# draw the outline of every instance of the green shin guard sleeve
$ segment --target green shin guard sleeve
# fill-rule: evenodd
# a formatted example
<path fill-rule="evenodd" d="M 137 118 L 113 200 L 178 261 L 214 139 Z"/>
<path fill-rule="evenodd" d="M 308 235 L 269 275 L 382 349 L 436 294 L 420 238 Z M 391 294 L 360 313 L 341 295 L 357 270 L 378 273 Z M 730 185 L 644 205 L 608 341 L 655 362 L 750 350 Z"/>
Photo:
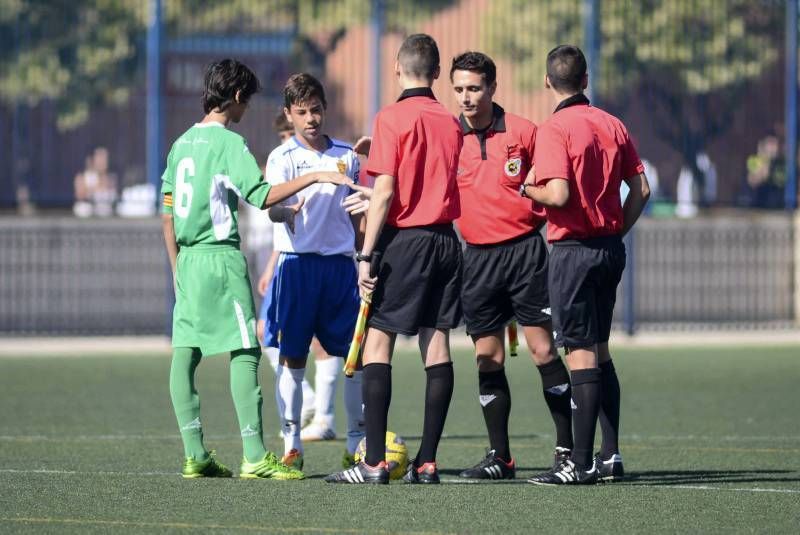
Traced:
<path fill-rule="evenodd" d="M 201 460 L 205 459 L 208 455 L 203 443 L 203 434 L 200 416 L 200 399 L 194 383 L 195 371 L 202 357 L 198 351 L 192 348 L 180 347 L 174 348 L 170 372 L 169 386 L 172 403 L 180 431 L 186 457 Z"/>
<path fill-rule="evenodd" d="M 261 391 L 258 381 L 258 368 L 260 357 L 260 348 L 239 350 L 231 353 L 230 370 L 230 382 L 231 392 L 240 427 L 244 457 L 250 462 L 257 462 L 263 458 L 266 452 L 263 444 L 262 429 L 262 398 Z"/>

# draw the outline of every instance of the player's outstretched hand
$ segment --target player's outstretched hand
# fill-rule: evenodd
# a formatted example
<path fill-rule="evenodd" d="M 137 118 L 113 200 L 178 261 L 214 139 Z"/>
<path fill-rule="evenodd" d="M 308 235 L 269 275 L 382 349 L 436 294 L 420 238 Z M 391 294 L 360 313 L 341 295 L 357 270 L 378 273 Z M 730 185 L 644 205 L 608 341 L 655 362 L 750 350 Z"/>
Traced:
<path fill-rule="evenodd" d="M 317 182 L 322 183 L 330 183 L 338 185 L 347 185 L 352 187 L 354 183 L 351 178 L 343 174 L 336 172 L 320 172 L 317 179 Z"/>
<path fill-rule="evenodd" d="M 358 263 L 358 278 L 359 292 L 362 299 L 369 300 L 377 282 L 377 277 L 370 277 L 370 263 L 365 261 Z"/>
<path fill-rule="evenodd" d="M 369 136 L 363 136 L 359 138 L 353 146 L 353 151 L 364 156 L 368 156 L 370 151 L 372 138 Z"/>
<path fill-rule="evenodd" d="M 355 215 L 367 212 L 369 206 L 372 193 L 372 189 L 367 187 L 354 184 L 351 188 L 356 191 L 344 199 L 343 206 L 346 212 L 351 215 Z"/>
<path fill-rule="evenodd" d="M 295 217 L 302 208 L 306 199 L 300 195 L 298 202 L 292 205 L 285 206 L 285 218 L 284 222 L 292 234 L 295 230 Z"/>

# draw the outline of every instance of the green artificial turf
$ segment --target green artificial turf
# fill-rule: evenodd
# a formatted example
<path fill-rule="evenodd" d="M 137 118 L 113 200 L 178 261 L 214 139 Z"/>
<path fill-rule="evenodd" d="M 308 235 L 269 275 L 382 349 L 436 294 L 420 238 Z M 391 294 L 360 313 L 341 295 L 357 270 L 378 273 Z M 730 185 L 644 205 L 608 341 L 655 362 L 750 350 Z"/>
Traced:
<path fill-rule="evenodd" d="M 457 472 L 482 458 L 487 441 L 477 396 L 477 379 L 471 353 L 456 351 L 456 388 L 438 458 L 445 484 L 435 487 L 394 484 L 387 487 L 327 485 L 320 478 L 339 468 L 344 440 L 306 445 L 306 481 L 183 480 L 178 476 L 182 453 L 167 389 L 169 356 L 121 356 L 0 358 L 0 533 L 212 532 L 349 533 L 715 532 L 720 531 L 797 533 L 800 516 L 800 346 L 760 350 L 744 348 L 621 349 L 614 354 L 623 394 L 621 443 L 628 479 L 622 483 L 583 488 L 543 488 L 524 483 L 526 477 L 550 465 L 554 443 L 552 425 L 542 398 L 539 376 L 525 353 L 509 362 L 508 373 L 512 391 L 511 447 L 519 468 L 517 481 L 471 484 L 458 481 Z M 237 468 L 242 453 L 227 378 L 227 358 L 217 356 L 204 361 L 197 372 L 207 444 L 227 466 Z M 405 352 L 397 355 L 393 368 L 394 386 L 389 428 L 405 437 L 413 454 L 420 441 L 424 375 L 418 356 Z M 268 447 L 279 450 L 271 369 L 265 365 L 261 373 Z M 337 428 L 344 435 L 342 399 L 338 400 Z"/>

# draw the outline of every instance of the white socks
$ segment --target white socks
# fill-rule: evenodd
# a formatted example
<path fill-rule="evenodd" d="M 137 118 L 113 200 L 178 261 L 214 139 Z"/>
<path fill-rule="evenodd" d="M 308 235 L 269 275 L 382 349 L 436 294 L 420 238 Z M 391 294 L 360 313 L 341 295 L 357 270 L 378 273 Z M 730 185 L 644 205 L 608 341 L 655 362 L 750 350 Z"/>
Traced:
<path fill-rule="evenodd" d="M 309 413 L 313 414 L 315 405 L 315 394 L 314 390 L 304 376 L 302 383 L 302 395 L 303 419 L 305 419 L 305 414 Z M 266 355 L 273 370 L 278 374 L 279 358 L 279 348 L 267 347 L 262 350 Z M 279 418 L 282 417 L 279 410 Z"/>
<path fill-rule="evenodd" d="M 316 410 L 314 420 L 315 422 L 331 429 L 335 429 L 335 396 L 337 384 L 343 362 L 341 358 L 330 356 L 329 358 L 315 361 L 316 368 L 315 379 L 315 384 Z"/>
<path fill-rule="evenodd" d="M 276 372 L 276 399 L 281 420 L 282 433 L 284 440 L 285 454 L 295 449 L 302 453 L 303 449 L 300 437 L 301 414 L 303 399 L 301 386 L 306 368 L 294 369 L 283 366 L 278 366 Z"/>
<path fill-rule="evenodd" d="M 332 356 L 326 359 L 315 361 L 316 370 L 315 377 L 316 393 L 305 379 L 305 369 L 293 369 L 278 365 L 278 349 L 266 347 L 265 352 L 276 374 L 276 398 L 286 454 L 293 449 L 304 452 L 300 438 L 300 429 L 303 415 L 313 407 L 317 408 L 313 422 L 335 431 L 335 397 L 337 382 L 340 375 L 343 359 Z M 362 372 L 357 370 L 352 378 L 345 378 L 344 388 L 344 402 L 347 419 L 347 450 L 351 455 L 364 435 L 365 429 L 362 394 Z"/>
<path fill-rule="evenodd" d="M 347 417 L 347 439 L 346 446 L 348 453 L 353 454 L 357 448 L 358 444 L 365 435 L 365 424 L 363 407 L 362 388 L 362 371 L 355 371 L 352 378 L 345 377 L 344 384 L 344 400 Z"/>

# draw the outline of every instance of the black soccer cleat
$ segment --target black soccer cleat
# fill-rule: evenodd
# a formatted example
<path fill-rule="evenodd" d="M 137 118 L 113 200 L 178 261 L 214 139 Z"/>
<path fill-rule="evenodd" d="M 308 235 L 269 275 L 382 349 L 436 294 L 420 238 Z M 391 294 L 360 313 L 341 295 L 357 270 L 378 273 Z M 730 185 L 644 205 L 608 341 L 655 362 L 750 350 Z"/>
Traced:
<path fill-rule="evenodd" d="M 474 479 L 488 479 L 492 480 L 503 479 L 515 479 L 515 463 L 513 459 L 508 463 L 496 456 L 495 450 L 487 450 L 486 457 L 474 466 L 461 472 L 459 476 L 463 478 Z"/>
<path fill-rule="evenodd" d="M 571 460 L 565 460 L 558 469 L 548 471 L 530 478 L 528 482 L 533 484 L 550 486 L 559 485 L 595 485 L 598 481 L 598 470 L 594 463 L 589 471 L 578 468 Z"/>
<path fill-rule="evenodd" d="M 554 463 L 552 468 L 552 472 L 558 469 L 564 461 L 569 460 L 571 456 L 571 450 L 567 448 L 560 447 L 556 446 L 554 454 Z"/>
<path fill-rule="evenodd" d="M 329 483 L 352 484 L 389 484 L 389 473 L 385 461 L 384 461 L 373 467 L 362 461 L 351 468 L 330 475 L 324 478 L 324 481 Z"/>
<path fill-rule="evenodd" d="M 436 463 L 432 462 L 425 463 L 421 466 L 417 466 L 415 459 L 409 461 L 406 473 L 403 477 L 403 481 L 406 483 L 415 484 L 439 484 L 440 480 Z"/>
<path fill-rule="evenodd" d="M 594 463 L 598 470 L 598 478 L 600 482 L 610 482 L 621 481 L 624 477 L 624 469 L 621 455 L 619 453 L 613 454 L 608 460 L 603 460 L 599 453 L 595 456 Z"/>

